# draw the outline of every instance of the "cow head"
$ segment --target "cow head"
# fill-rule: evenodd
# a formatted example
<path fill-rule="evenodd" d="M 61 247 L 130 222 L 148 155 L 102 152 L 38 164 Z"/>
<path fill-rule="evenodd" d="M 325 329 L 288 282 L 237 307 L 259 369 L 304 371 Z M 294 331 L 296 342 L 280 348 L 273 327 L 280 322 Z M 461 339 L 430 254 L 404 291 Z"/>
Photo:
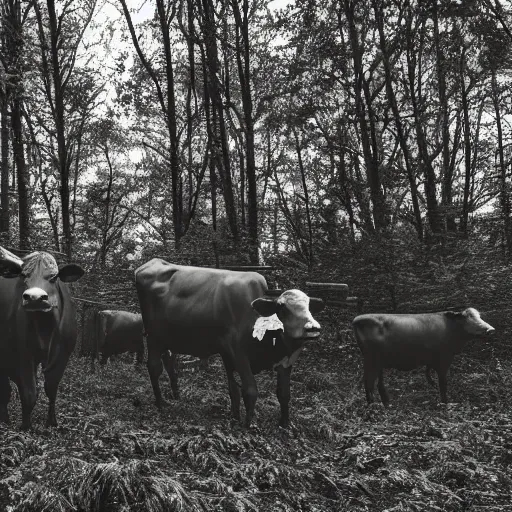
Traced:
<path fill-rule="evenodd" d="M 480 314 L 476 309 L 472 308 L 468 308 L 461 312 L 447 312 L 448 316 L 462 322 L 464 329 L 467 333 L 472 335 L 489 334 L 493 333 L 495 330 L 492 326 L 481 319 Z"/>
<path fill-rule="evenodd" d="M 59 279 L 63 282 L 67 283 L 76 281 L 84 274 L 84 270 L 78 265 L 74 264 L 63 265 L 59 268 L 55 259 L 51 254 L 44 252 L 34 252 L 21 259 L 4 249 L 0 247 L 0 275 L 9 278 L 19 277 L 23 280 L 25 288 L 22 294 L 22 303 L 24 310 L 29 311 L 50 312 L 58 303 L 58 292 L 56 284 Z"/>
<path fill-rule="evenodd" d="M 276 299 L 268 299 L 260 298 L 253 301 L 251 306 L 262 316 L 266 317 L 276 314 L 283 324 L 285 336 L 294 339 L 313 339 L 318 337 L 320 333 L 320 324 L 313 318 L 312 314 L 319 312 L 324 308 L 324 303 L 321 299 L 309 298 L 306 294 L 299 290 L 288 290 L 283 293 Z"/>

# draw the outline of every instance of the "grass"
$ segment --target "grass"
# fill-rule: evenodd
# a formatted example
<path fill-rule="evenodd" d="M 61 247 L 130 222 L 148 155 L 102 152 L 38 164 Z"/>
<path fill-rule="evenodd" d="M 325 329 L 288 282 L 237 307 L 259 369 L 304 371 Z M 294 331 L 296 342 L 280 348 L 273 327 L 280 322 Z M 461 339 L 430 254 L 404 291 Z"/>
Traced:
<path fill-rule="evenodd" d="M 47 403 L 42 387 L 33 417 L 34 427 L 28 434 L 19 432 L 20 406 L 15 392 L 10 409 L 12 427 L 0 426 L 0 511 L 184 511 L 207 510 L 232 511 L 425 511 L 512 510 L 512 398 L 512 366 L 507 360 L 478 360 L 470 350 L 455 360 L 449 379 L 450 405 L 438 404 L 438 392 L 427 384 L 423 371 L 385 373 L 392 404 L 386 411 L 379 403 L 367 408 L 362 387 L 360 355 L 348 336 L 341 341 L 327 325 L 322 342 L 307 348 L 292 373 L 292 427 L 286 432 L 277 426 L 279 405 L 275 396 L 275 375 L 268 372 L 257 377 L 260 392 L 255 429 L 247 431 L 229 422 L 229 400 L 221 359 L 213 359 L 207 371 L 188 364 L 180 373 L 182 399 L 158 414 L 145 367 L 137 370 L 126 360 L 117 360 L 92 374 L 88 364 L 77 357 L 70 362 L 61 386 L 57 413 L 60 427 L 50 430 L 44 427 Z M 168 380 L 162 386 L 170 398 Z"/>

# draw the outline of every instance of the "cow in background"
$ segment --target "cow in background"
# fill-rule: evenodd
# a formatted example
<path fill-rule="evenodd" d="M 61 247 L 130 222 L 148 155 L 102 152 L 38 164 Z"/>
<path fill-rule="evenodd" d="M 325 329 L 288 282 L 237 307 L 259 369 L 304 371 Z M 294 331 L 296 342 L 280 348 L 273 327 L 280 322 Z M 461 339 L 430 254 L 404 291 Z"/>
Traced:
<path fill-rule="evenodd" d="M 432 383 L 429 371 L 434 368 L 438 375 L 441 402 L 447 403 L 447 373 L 455 355 L 461 352 L 466 342 L 470 339 L 480 335 L 494 332 L 494 328 L 481 319 L 479 312 L 472 307 L 460 312 L 447 312 L 419 314 L 366 314 L 358 316 L 353 320 L 353 327 L 356 339 L 362 353 L 364 362 L 364 380 L 367 402 L 372 404 L 375 381 L 378 377 L 378 390 L 385 407 L 389 402 L 389 397 L 383 381 L 383 368 L 391 368 L 402 370 L 409 370 L 426 365 L 427 380 Z"/>
<path fill-rule="evenodd" d="M 44 252 L 34 252 L 21 259 L 0 246 L 0 331 L 2 335 L 0 339 L 0 421 L 8 423 L 8 408 L 11 392 L 10 379 L 18 386 L 22 409 L 22 429 L 28 429 L 31 425 L 31 414 L 37 398 L 37 386 L 36 381 L 38 364 L 42 364 L 44 379 L 44 388 L 49 401 L 49 406 L 46 426 L 57 426 L 55 407 L 57 390 L 70 356 L 76 344 L 77 331 L 76 312 L 67 284 L 76 281 L 84 274 L 84 270 L 77 264 L 68 264 L 58 267 L 56 260 L 51 254 Z"/>
<path fill-rule="evenodd" d="M 129 312 L 116 310 L 104 310 L 97 313 L 97 352 L 101 353 L 100 364 L 105 364 L 109 357 L 127 352 L 136 352 L 136 363 L 142 363 L 144 354 L 144 342 L 143 337 L 144 331 L 142 315 Z M 93 359 L 97 355 L 93 353 Z"/>
<path fill-rule="evenodd" d="M 243 272 L 175 265 L 156 257 L 135 270 L 136 286 L 147 336 L 148 352 L 148 368 L 157 406 L 161 407 L 163 403 L 159 382 L 164 365 L 170 378 L 173 393 L 177 398 L 178 388 L 175 361 L 177 352 L 203 358 L 220 353 L 226 370 L 233 418 L 240 420 L 240 387 L 233 376 L 235 371 L 240 375 L 242 394 L 246 409 L 245 426 L 251 426 L 258 393 L 254 375 L 265 369 L 275 368 L 277 372 L 277 395 L 281 409 L 280 425 L 286 427 L 289 423 L 290 375 L 292 366 L 307 340 L 316 339 L 320 333 L 320 326 L 312 315 L 323 308 L 323 301 L 310 298 L 300 290 L 288 290 L 275 300 L 262 298 L 267 290 L 265 278 L 256 272 Z M 277 315 L 278 327 L 266 330 L 255 329 L 259 315 L 266 317 Z"/>

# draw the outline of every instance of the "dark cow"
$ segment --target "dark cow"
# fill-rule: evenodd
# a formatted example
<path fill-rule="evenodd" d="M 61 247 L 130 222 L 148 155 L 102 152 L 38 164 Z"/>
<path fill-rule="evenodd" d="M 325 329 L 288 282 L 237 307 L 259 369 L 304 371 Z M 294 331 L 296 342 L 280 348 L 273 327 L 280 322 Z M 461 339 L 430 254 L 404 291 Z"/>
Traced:
<path fill-rule="evenodd" d="M 110 310 L 105 310 L 98 313 L 97 331 L 98 339 L 97 351 L 101 353 L 101 364 L 105 364 L 110 356 L 120 354 L 126 352 L 136 352 L 137 363 L 142 363 L 144 351 L 143 334 L 144 330 L 143 328 L 142 315 L 124 311 Z"/>
<path fill-rule="evenodd" d="M 83 269 L 75 264 L 66 264 L 59 268 L 53 256 L 45 252 L 34 252 L 21 259 L 0 247 L 0 330 L 2 334 L 0 338 L 0 421 L 8 423 L 8 404 L 11 392 L 10 379 L 18 386 L 22 409 L 22 429 L 28 429 L 31 424 L 31 414 L 37 398 L 36 378 L 38 364 L 42 364 L 45 382 L 44 387 L 49 400 L 47 426 L 56 426 L 55 402 L 59 383 L 76 342 L 76 312 L 66 283 L 78 280 L 84 273 Z"/>
<path fill-rule="evenodd" d="M 386 407 L 389 402 L 389 397 L 383 381 L 383 368 L 392 368 L 400 370 L 408 370 L 427 365 L 427 380 L 433 382 L 429 374 L 430 369 L 437 370 L 441 401 L 447 404 L 447 373 L 455 355 L 461 352 L 465 344 L 469 339 L 482 334 L 494 332 L 494 328 L 482 320 L 478 311 L 472 307 L 460 312 L 445 312 L 421 314 L 366 314 L 356 317 L 353 321 L 354 333 L 364 359 L 364 379 L 367 401 L 372 404 L 375 381 L 378 377 L 378 389 L 383 403 Z"/>
<path fill-rule="evenodd" d="M 291 367 L 308 339 L 319 337 L 320 326 L 311 314 L 323 309 L 323 301 L 310 298 L 299 290 L 288 290 L 275 300 L 262 298 L 268 288 L 264 277 L 254 272 L 242 272 L 175 265 L 156 258 L 138 268 L 135 273 L 137 291 L 147 336 L 148 352 L 148 367 L 157 405 L 162 407 L 162 398 L 158 380 L 162 370 L 162 360 L 169 375 L 174 396 L 178 393 L 175 359 L 176 352 L 203 358 L 216 354 L 221 354 L 227 374 L 232 416 L 240 420 L 240 389 L 234 377 L 235 370 L 240 375 L 242 392 L 246 410 L 245 425 L 250 426 L 253 416 L 258 393 L 254 375 L 264 369 L 277 368 L 277 395 L 281 408 L 280 426 L 287 426 L 289 422 L 288 404 L 290 396 L 290 379 Z M 257 323 L 258 313 L 265 318 L 276 314 L 282 327 L 266 331 L 262 322 Z M 258 331 L 254 338 L 255 323 Z"/>

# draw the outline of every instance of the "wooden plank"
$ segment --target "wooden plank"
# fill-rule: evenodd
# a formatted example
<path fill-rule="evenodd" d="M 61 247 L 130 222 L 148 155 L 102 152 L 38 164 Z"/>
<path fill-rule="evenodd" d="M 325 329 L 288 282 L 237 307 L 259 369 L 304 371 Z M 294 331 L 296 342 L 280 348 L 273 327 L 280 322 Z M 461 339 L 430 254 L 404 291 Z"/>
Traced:
<path fill-rule="evenodd" d="M 64 253 L 48 249 L 36 249 L 24 250 L 16 248 L 4 247 L 8 250 L 15 253 L 18 252 L 18 253 L 29 254 L 35 252 L 47 252 L 51 254 L 54 254 L 65 257 L 68 256 Z"/>
<path fill-rule="evenodd" d="M 330 283 L 310 282 L 306 282 L 306 287 L 314 290 L 318 289 L 322 289 L 336 291 L 342 291 L 348 293 L 348 285 L 341 283 Z"/>
<path fill-rule="evenodd" d="M 270 271 L 274 270 L 274 267 L 270 266 L 221 266 L 218 268 L 223 269 L 237 271 L 257 271 L 255 272 L 264 271 Z M 216 268 L 214 267 L 207 267 L 210 268 Z"/>
<path fill-rule="evenodd" d="M 134 308 L 129 306 L 122 306 L 110 303 L 105 303 L 89 300 L 91 299 L 86 299 L 79 297 L 73 297 L 74 300 L 84 303 L 84 304 L 104 307 L 113 310 L 117 310 L 117 309 L 125 311 L 127 308 L 132 310 L 136 308 Z"/>

